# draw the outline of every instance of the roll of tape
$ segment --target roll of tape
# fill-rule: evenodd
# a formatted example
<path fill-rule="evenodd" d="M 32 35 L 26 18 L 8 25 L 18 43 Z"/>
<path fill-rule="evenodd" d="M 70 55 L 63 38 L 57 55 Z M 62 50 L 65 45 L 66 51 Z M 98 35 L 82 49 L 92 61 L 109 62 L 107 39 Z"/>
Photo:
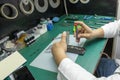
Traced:
<path fill-rule="evenodd" d="M 28 14 L 32 14 L 34 10 L 34 6 L 32 1 L 30 0 L 21 0 L 19 5 L 20 9 L 23 13 L 27 15 Z M 30 10 L 25 10 L 24 5 L 26 6 L 29 5 L 30 3 Z"/>
<path fill-rule="evenodd" d="M 7 19 L 14 19 L 18 16 L 18 12 L 17 8 L 13 5 L 9 3 L 6 3 L 2 5 L 0 9 L 1 13 L 1 15 Z M 6 8 L 6 9 L 10 9 L 11 10 L 8 10 L 12 12 L 8 14 L 7 12 L 6 14 L 4 9 Z"/>
<path fill-rule="evenodd" d="M 51 0 L 49 0 L 49 2 L 52 8 L 57 8 L 60 4 L 60 0 L 55 0 L 57 1 Z"/>
<path fill-rule="evenodd" d="M 27 5 L 30 0 L 20 0 L 26 5 Z"/>
<path fill-rule="evenodd" d="M 90 0 L 80 0 L 81 3 L 85 4 L 89 3 Z"/>
<path fill-rule="evenodd" d="M 69 0 L 70 2 L 70 3 L 74 4 L 78 2 L 80 0 Z"/>
<path fill-rule="evenodd" d="M 40 6 L 39 3 L 39 1 L 38 0 L 34 0 L 35 6 L 38 12 L 44 13 L 48 8 L 48 0 L 43 0 L 44 2 L 44 6 Z"/>

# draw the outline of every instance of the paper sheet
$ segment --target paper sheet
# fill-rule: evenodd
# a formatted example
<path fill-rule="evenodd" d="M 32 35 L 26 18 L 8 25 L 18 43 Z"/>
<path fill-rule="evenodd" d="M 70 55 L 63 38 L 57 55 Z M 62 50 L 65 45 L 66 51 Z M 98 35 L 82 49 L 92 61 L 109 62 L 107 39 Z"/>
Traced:
<path fill-rule="evenodd" d="M 57 65 L 56 65 L 51 52 L 51 47 L 53 43 L 60 41 L 61 34 L 60 34 L 45 48 L 37 57 L 37 59 L 36 57 L 30 65 L 38 68 L 50 71 L 54 72 L 58 72 L 57 69 Z M 75 37 L 74 39 L 73 35 L 70 35 L 69 40 L 69 45 L 72 45 L 76 46 L 79 44 L 75 42 Z M 68 53 L 69 52 L 66 53 L 69 58 L 74 61 L 77 59 L 78 54 Z M 81 38 L 80 41 L 79 46 L 81 46 L 81 48 L 84 44 L 86 40 L 85 38 Z"/>
<path fill-rule="evenodd" d="M 26 59 L 20 54 L 16 51 L 17 52 L 12 53 L 12 54 L 1 61 L 0 62 L 0 80 L 2 80 L 12 73 L 14 71 L 24 63 L 26 62 Z"/>

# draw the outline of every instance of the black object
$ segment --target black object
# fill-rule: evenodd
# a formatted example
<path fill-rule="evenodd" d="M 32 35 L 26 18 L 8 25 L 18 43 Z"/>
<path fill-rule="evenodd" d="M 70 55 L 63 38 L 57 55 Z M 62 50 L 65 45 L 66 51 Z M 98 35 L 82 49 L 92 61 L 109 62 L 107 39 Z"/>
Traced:
<path fill-rule="evenodd" d="M 77 46 L 69 45 L 67 45 L 67 52 L 76 53 L 74 54 L 84 55 L 85 51 L 85 48 Z"/>
<path fill-rule="evenodd" d="M 23 67 L 19 69 L 14 72 L 13 71 L 13 76 L 15 79 L 16 80 L 35 80 L 30 72 L 26 66 Z"/>
<path fill-rule="evenodd" d="M 25 37 L 24 41 L 26 44 L 28 46 L 34 42 L 35 41 L 35 37 L 32 35 L 28 35 L 30 36 Z"/>

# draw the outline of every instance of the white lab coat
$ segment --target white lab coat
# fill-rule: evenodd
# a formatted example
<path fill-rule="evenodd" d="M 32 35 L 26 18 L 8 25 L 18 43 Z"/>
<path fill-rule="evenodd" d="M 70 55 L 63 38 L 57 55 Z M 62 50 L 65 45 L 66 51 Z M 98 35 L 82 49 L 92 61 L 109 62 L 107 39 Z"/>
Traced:
<path fill-rule="evenodd" d="M 116 69 L 114 74 L 108 77 L 103 77 L 97 78 L 92 74 L 90 73 L 79 65 L 75 63 L 71 60 L 68 58 L 64 58 L 66 59 L 63 59 L 58 67 L 58 71 L 59 71 L 58 73 L 57 80 L 120 80 L 120 67 L 119 67 Z M 115 21 L 107 24 L 103 26 L 102 27 L 104 31 L 104 37 L 106 38 L 110 38 L 120 35 L 120 20 L 116 21 Z M 120 62 L 118 59 L 117 61 L 118 65 Z"/>

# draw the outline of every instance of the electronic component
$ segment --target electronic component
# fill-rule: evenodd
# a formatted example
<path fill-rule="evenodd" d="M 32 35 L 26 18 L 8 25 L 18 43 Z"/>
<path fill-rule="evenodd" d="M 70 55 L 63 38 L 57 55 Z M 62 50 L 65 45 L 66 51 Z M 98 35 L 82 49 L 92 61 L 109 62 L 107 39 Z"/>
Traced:
<path fill-rule="evenodd" d="M 25 42 L 27 46 L 31 44 L 35 41 L 35 37 L 32 35 L 27 35 L 24 40 L 24 42 Z"/>
<path fill-rule="evenodd" d="M 69 45 L 67 45 L 67 52 L 76 53 L 74 54 L 84 55 L 85 51 L 85 48 L 77 46 Z"/>

